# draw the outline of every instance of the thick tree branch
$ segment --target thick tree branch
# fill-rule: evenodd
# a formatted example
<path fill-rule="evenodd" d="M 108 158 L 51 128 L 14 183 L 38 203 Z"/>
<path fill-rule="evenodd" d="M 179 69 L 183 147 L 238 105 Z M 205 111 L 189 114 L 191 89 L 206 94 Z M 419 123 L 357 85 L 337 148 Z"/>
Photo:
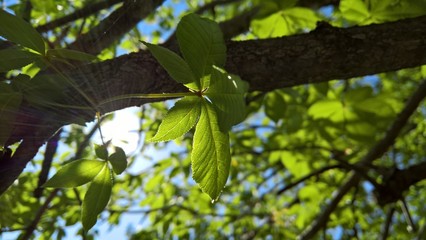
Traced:
<path fill-rule="evenodd" d="M 77 10 L 70 14 L 54 20 L 50 22 L 40 26 L 36 27 L 36 30 L 40 32 L 46 32 L 52 30 L 57 27 L 60 27 L 66 24 L 81 18 L 84 18 L 96 13 L 103 9 L 105 9 L 111 7 L 116 4 L 117 4 L 124 1 L 122 0 L 100 0 L 102 1 L 94 2 L 92 3 L 87 5 L 82 8 Z"/>
<path fill-rule="evenodd" d="M 426 16 L 403 20 L 396 22 L 344 29 L 331 28 L 319 29 L 310 33 L 287 37 L 271 39 L 234 42 L 227 42 L 228 58 L 225 68 L 230 72 L 237 74 L 250 83 L 250 91 L 268 91 L 274 89 L 327 81 L 334 79 L 344 79 L 423 65 L 426 64 Z M 171 79 L 165 71 L 149 53 L 142 51 L 141 52 L 124 55 L 108 61 L 79 67 L 65 74 L 69 76 L 82 90 L 96 102 L 101 102 L 120 95 L 143 93 L 169 93 L 185 91 L 184 87 Z M 12 134 L 10 142 L 15 142 L 24 139 L 23 143 L 34 150 L 41 146 L 54 132 L 58 127 L 73 122 L 72 118 L 61 122 L 51 116 L 82 116 L 83 120 L 91 121 L 96 110 L 81 111 L 65 108 L 56 108 L 52 110 L 41 110 L 24 104 L 21 109 L 24 120 L 18 119 L 17 126 L 31 126 L 35 123 L 44 123 L 39 126 L 28 129 L 17 128 Z M 30 159 L 14 161 L 11 165 L 0 163 L 0 194 L 15 180 L 2 181 L 5 175 L 10 175 L 9 170 L 16 174 L 10 174 L 16 178 Z M 99 107 L 103 113 L 108 112 L 132 106 L 140 105 L 154 101 L 145 99 L 129 99 L 112 102 Z M 62 104 L 67 104 L 68 99 L 77 101 L 80 95 L 74 89 L 70 88 Z M 38 134 L 39 142 L 33 146 L 28 146 L 34 132 Z M 87 102 L 68 102 L 68 104 L 87 106 Z M 24 153 L 24 149 L 20 154 L 15 153 L 16 159 Z M 32 157 L 36 152 L 27 151 Z M 16 163 L 18 167 L 13 167 Z"/>
<path fill-rule="evenodd" d="M 359 166 L 365 166 L 371 163 L 385 153 L 389 147 L 393 145 L 396 138 L 401 130 L 406 124 L 409 118 L 414 112 L 421 102 L 426 96 L 426 80 L 421 83 L 419 87 L 407 102 L 404 108 L 397 117 L 396 119 L 387 131 L 384 137 L 376 145 L 375 144 L 359 163 Z M 356 171 L 352 171 L 350 175 L 345 182 L 335 193 L 331 201 L 313 222 L 298 238 L 301 239 L 312 239 L 319 230 L 325 226 L 331 214 L 337 207 L 340 201 L 349 191 L 353 187 L 359 184 L 361 177 Z"/>

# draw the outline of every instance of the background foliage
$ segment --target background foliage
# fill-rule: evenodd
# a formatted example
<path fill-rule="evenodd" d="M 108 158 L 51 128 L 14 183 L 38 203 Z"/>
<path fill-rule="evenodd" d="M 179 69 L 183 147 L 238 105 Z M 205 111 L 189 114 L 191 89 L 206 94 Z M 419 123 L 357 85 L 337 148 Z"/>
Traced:
<path fill-rule="evenodd" d="M 218 201 L 213 204 L 208 196 L 202 192 L 191 178 L 190 153 L 194 131 L 189 132 L 174 142 L 162 143 L 144 142 L 154 136 L 168 108 L 173 105 L 173 101 L 158 102 L 141 106 L 137 114 L 140 121 L 138 150 L 128 154 L 129 169 L 115 178 L 110 201 L 98 220 L 105 223 L 113 229 L 122 225 L 129 213 L 141 219 L 127 228 L 127 238 L 132 239 L 167 239 L 172 238 L 195 239 L 295 239 L 298 235 L 303 239 L 425 239 L 426 217 L 424 175 L 413 171 L 407 174 L 420 177 L 405 188 L 391 181 L 398 174 L 413 168 L 422 169 L 426 159 L 426 106 L 422 102 L 407 122 L 398 122 L 400 112 L 405 109 L 405 104 L 426 77 L 426 67 L 420 67 L 343 80 L 332 80 L 318 84 L 311 84 L 263 92 L 252 91 L 245 97 L 248 108 L 247 120 L 230 130 L 232 160 L 229 179 Z M 287 36 L 309 32 L 315 29 L 318 21 L 342 28 L 358 25 L 376 24 L 425 15 L 425 1 L 400 0 L 282 1 L 278 0 L 204 1 L 182 1 L 166 1 L 130 31 L 97 54 L 100 61 L 143 48 L 139 40 L 155 43 L 167 42 L 179 19 L 187 12 L 201 10 L 203 16 L 222 23 L 258 6 L 256 16 L 251 18 L 247 30 L 233 37 L 233 40 L 253 40 Z M 97 126 L 84 127 L 72 124 L 59 131 L 31 162 L 16 182 L 0 198 L 0 233 L 5 236 L 17 232 L 22 239 L 61 239 L 72 234 L 66 229 L 73 228 L 84 239 L 92 239 L 99 235 L 99 223 L 85 235 L 80 222 L 80 207 L 86 187 L 55 190 L 39 188 L 39 179 L 46 175 L 43 165 L 53 156 L 49 177 L 66 163 L 79 158 L 94 159 L 94 143 L 101 144 L 98 138 L 92 138 Z M 47 31 L 41 28 L 56 19 L 73 14 L 79 9 L 95 5 L 98 1 L 68 0 L 22 1 L 14 2 L 2 1 L 5 8 L 26 20 L 38 30 L 46 41 L 49 49 L 68 47 L 108 16 L 118 10 L 122 1 L 104 1 L 105 7 Z M 18 109 L 23 96 L 9 86 L 21 72 L 35 77 L 37 72 L 48 68 L 43 61 L 28 65 L 37 53 L 28 50 L 22 59 L 31 59 L 22 69 L 3 72 L 0 97 L 0 109 Z M 373 159 L 364 161 L 397 124 L 401 131 L 399 137 Z M 351 175 L 360 177 L 342 196 L 326 219 L 320 218 Z M 0 121 L 0 131 L 4 134 L 13 118 L 3 112 Z M 384 204 L 385 196 L 392 195 L 394 191 L 401 195 Z M 32 49 L 46 54 L 39 43 Z M 106 115 L 101 124 L 111 121 L 113 115 Z M 59 98 L 50 92 L 44 99 Z M 7 62 L 0 60 L 0 72 Z M 41 81 L 34 81 L 31 86 L 37 86 Z M 146 1 L 155 4 L 159 1 Z"/>

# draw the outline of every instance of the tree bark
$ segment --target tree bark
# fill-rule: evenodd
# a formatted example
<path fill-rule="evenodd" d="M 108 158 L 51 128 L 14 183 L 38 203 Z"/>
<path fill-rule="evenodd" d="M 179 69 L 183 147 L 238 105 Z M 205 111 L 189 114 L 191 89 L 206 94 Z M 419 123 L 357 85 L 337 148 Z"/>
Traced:
<path fill-rule="evenodd" d="M 250 91 L 266 91 L 305 84 L 318 83 L 336 79 L 345 79 L 418 66 L 426 64 L 426 16 L 403 20 L 395 22 L 343 29 L 326 26 L 322 26 L 309 33 L 286 37 L 270 39 L 232 42 L 227 42 L 228 54 L 226 68 L 229 72 L 237 74 L 250 83 Z M 120 95 L 136 93 L 169 93 L 186 91 L 184 87 L 171 79 L 164 70 L 148 52 L 140 51 L 102 62 L 78 67 L 65 73 L 82 90 L 96 102 L 101 102 Z M 9 143 L 23 140 L 22 144 L 37 139 L 32 148 L 39 146 L 49 138 L 59 127 L 73 122 L 73 118 L 60 120 L 51 116 L 69 116 L 78 114 L 85 121 L 93 120 L 95 109 L 74 111 L 66 108 L 44 109 L 36 109 L 24 103 L 20 111 L 23 118 L 17 121 Z M 0 194 L 4 192 L 19 175 L 26 163 L 18 160 L 19 156 L 16 152 L 12 158 L 13 164 L 0 162 Z M 151 99 L 126 99 L 102 105 L 98 108 L 104 113 L 155 101 Z M 71 87 L 67 93 L 74 102 L 79 94 Z M 20 126 L 30 126 L 23 131 Z M 87 104 L 83 100 L 80 104 Z M 16 164 L 17 168 L 12 167 Z"/>

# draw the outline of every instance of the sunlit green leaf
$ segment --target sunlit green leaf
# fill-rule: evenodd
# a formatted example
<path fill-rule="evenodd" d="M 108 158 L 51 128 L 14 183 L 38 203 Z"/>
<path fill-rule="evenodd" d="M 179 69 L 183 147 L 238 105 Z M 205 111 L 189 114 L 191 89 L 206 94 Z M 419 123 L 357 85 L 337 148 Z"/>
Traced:
<path fill-rule="evenodd" d="M 342 122 L 344 119 L 344 109 L 341 101 L 337 100 L 330 100 L 326 99 L 328 100 L 323 100 L 319 101 L 314 104 L 309 108 L 308 113 L 311 116 L 315 119 L 329 119 L 335 122 Z"/>
<path fill-rule="evenodd" d="M 211 76 L 211 84 L 206 94 L 206 95 L 212 102 L 217 114 L 220 129 L 225 132 L 229 130 L 234 125 L 245 119 L 246 115 L 246 105 L 244 96 L 248 89 L 248 84 L 240 79 L 239 77 L 225 72 L 217 68 L 214 68 Z"/>
<path fill-rule="evenodd" d="M 152 54 L 157 60 L 165 69 L 173 79 L 180 83 L 186 84 L 188 83 L 195 82 L 196 80 L 188 64 L 179 56 L 175 53 L 163 47 L 143 42 L 148 48 Z"/>
<path fill-rule="evenodd" d="M 321 21 L 321 19 L 316 12 L 311 9 L 307 8 L 297 7 L 281 10 L 266 17 L 261 19 L 257 19 L 253 20 L 251 24 L 253 33 L 258 37 L 261 38 L 278 37 L 287 35 L 291 35 L 299 32 L 308 30 L 316 28 L 316 22 Z"/>
<path fill-rule="evenodd" d="M 217 200 L 228 178 L 231 158 L 230 153 L 229 138 L 227 133 L 220 131 L 217 116 L 214 107 L 209 102 L 204 101 L 202 106 L 201 115 L 195 130 L 193 142 L 193 149 L 191 155 L 193 178 L 199 185 L 202 190 L 209 195 L 212 200 Z"/>
<path fill-rule="evenodd" d="M 195 96 L 193 97 L 186 96 L 177 102 L 169 111 L 163 120 L 159 127 L 158 131 L 154 137 L 149 141 L 166 141 L 178 138 L 190 130 L 196 123 L 200 115 L 201 109 L 201 98 Z"/>
<path fill-rule="evenodd" d="M 97 216 L 102 212 L 108 203 L 111 195 L 112 187 L 112 179 L 110 170 L 108 166 L 104 165 L 98 175 L 94 178 L 89 187 L 84 198 L 82 206 L 81 217 L 84 229 L 86 231 L 90 230 L 95 224 L 97 220 Z"/>
<path fill-rule="evenodd" d="M 361 0 L 341 0 L 340 3 L 339 8 L 342 13 L 343 17 L 350 21 L 358 23 L 361 23 L 367 19 L 370 15 L 370 13 L 367 7 L 365 2 Z"/>
<path fill-rule="evenodd" d="M 87 183 L 96 177 L 103 168 L 107 165 L 106 162 L 97 160 L 89 160 L 83 159 L 81 160 L 77 160 L 67 164 L 60 168 L 58 172 L 42 186 L 44 187 L 67 188 L 77 187 Z"/>
<path fill-rule="evenodd" d="M 41 55 L 36 54 L 31 52 L 12 48 L 13 49 L 8 49 L 0 50 L 0 72 L 5 72 L 13 69 L 17 69 L 25 66 L 41 58 Z"/>
<path fill-rule="evenodd" d="M 54 57 L 58 58 L 74 60 L 81 61 L 92 61 L 96 59 L 97 59 L 97 57 L 93 55 L 89 54 L 79 51 L 67 49 L 48 49 L 46 55 L 46 56 L 50 57 Z"/>
<path fill-rule="evenodd" d="M 202 18 L 195 14 L 189 14 L 184 16 L 178 25 L 177 30 L 177 37 L 181 51 L 185 59 L 195 76 L 197 80 L 211 73 L 212 66 L 216 65 L 220 67 L 224 66 L 226 58 L 226 46 L 224 42 L 222 33 L 217 23 L 211 20 L 204 18 Z M 199 85 L 199 90 L 206 88 L 208 86 L 203 86 Z"/>
<path fill-rule="evenodd" d="M 40 34 L 27 22 L 22 19 L 11 14 L 1 9 L 0 10 L 0 36 L 5 38 L 22 46 L 27 47 L 43 55 L 45 54 L 45 44 Z"/>
<path fill-rule="evenodd" d="M 115 147 L 115 152 L 110 155 L 108 159 L 112 166 L 113 170 L 116 174 L 121 174 L 127 167 L 127 158 L 125 153 L 123 149 L 119 147 Z"/>

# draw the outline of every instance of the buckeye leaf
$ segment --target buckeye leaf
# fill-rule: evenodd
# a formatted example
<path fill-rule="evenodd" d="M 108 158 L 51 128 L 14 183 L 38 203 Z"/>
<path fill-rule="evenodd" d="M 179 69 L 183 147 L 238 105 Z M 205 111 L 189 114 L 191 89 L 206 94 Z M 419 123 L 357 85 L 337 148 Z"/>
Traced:
<path fill-rule="evenodd" d="M 207 193 L 212 200 L 217 200 L 227 180 L 229 173 L 231 156 L 230 151 L 229 137 L 227 133 L 220 131 L 215 110 L 211 104 L 207 101 L 203 101 L 201 115 L 196 127 L 193 142 L 193 147 L 191 155 L 193 178 L 199 185 L 203 192 Z"/>
<path fill-rule="evenodd" d="M 212 69 L 212 65 L 216 65 L 220 67 L 224 66 L 226 58 L 226 46 L 224 42 L 222 33 L 217 23 L 211 20 L 204 18 L 202 18 L 195 14 L 189 14 L 184 16 L 178 25 L 176 32 L 181 52 L 197 80 L 210 74 Z M 209 87 L 201 84 L 199 90 Z"/>
<path fill-rule="evenodd" d="M 80 159 L 82 160 L 77 160 L 67 164 L 60 168 L 58 172 L 42 186 L 44 187 L 65 188 L 71 188 L 80 186 L 87 183 L 96 177 L 105 166 L 107 165 L 106 162 L 97 160 L 92 160 Z"/>
<path fill-rule="evenodd" d="M 154 142 L 161 141 L 166 141 L 175 139 L 181 136 L 187 132 L 196 124 L 201 112 L 201 103 L 202 99 L 198 97 L 194 96 L 186 96 L 180 100 L 170 109 L 165 117 L 161 123 L 158 130 L 156 135 L 149 140 Z"/>
<path fill-rule="evenodd" d="M 41 55 L 19 49 L 13 48 L 10 49 L 0 50 L 0 72 L 5 72 L 13 69 L 17 69 L 25 66 L 41 58 Z"/>
<path fill-rule="evenodd" d="M 40 34 L 27 22 L 22 19 L 11 14 L 1 9 L 0 10 L 0 36 L 5 38 L 22 46 L 32 49 L 37 52 L 43 55 L 45 54 L 45 44 Z"/>
<path fill-rule="evenodd" d="M 235 75 L 229 74 L 215 66 L 212 71 L 210 87 L 206 93 L 206 95 L 212 102 L 217 113 L 220 129 L 224 132 L 228 131 L 231 127 L 245 119 L 246 115 L 246 108 L 244 96 L 248 89 L 248 84 Z"/>
<path fill-rule="evenodd" d="M 0 141 L 0 146 L 4 146 L 9 137 L 11 133 L 13 123 L 14 123 L 16 112 L 17 112 L 22 100 L 22 94 L 18 92 L 13 92 L 6 83 L 0 83 Z M 10 92 L 7 91 L 9 88 Z"/>
<path fill-rule="evenodd" d="M 148 43 L 141 42 L 146 45 L 152 54 L 174 80 L 180 83 L 185 84 L 195 82 L 196 80 L 193 74 L 190 69 L 189 65 L 179 56 L 175 53 L 171 51 L 166 48 Z"/>
<path fill-rule="evenodd" d="M 85 195 L 82 205 L 81 219 L 82 221 L 83 227 L 86 232 L 92 228 L 95 224 L 97 220 L 97 216 L 103 211 L 109 200 L 111 195 L 112 185 L 112 179 L 110 169 L 107 165 L 104 165 L 99 174 L 94 178 L 89 187 Z"/>
<path fill-rule="evenodd" d="M 127 158 L 125 153 L 123 149 L 119 147 L 115 147 L 115 151 L 116 150 L 113 154 L 110 155 L 108 159 L 112 166 L 113 170 L 116 174 L 121 174 L 127 167 Z"/>

